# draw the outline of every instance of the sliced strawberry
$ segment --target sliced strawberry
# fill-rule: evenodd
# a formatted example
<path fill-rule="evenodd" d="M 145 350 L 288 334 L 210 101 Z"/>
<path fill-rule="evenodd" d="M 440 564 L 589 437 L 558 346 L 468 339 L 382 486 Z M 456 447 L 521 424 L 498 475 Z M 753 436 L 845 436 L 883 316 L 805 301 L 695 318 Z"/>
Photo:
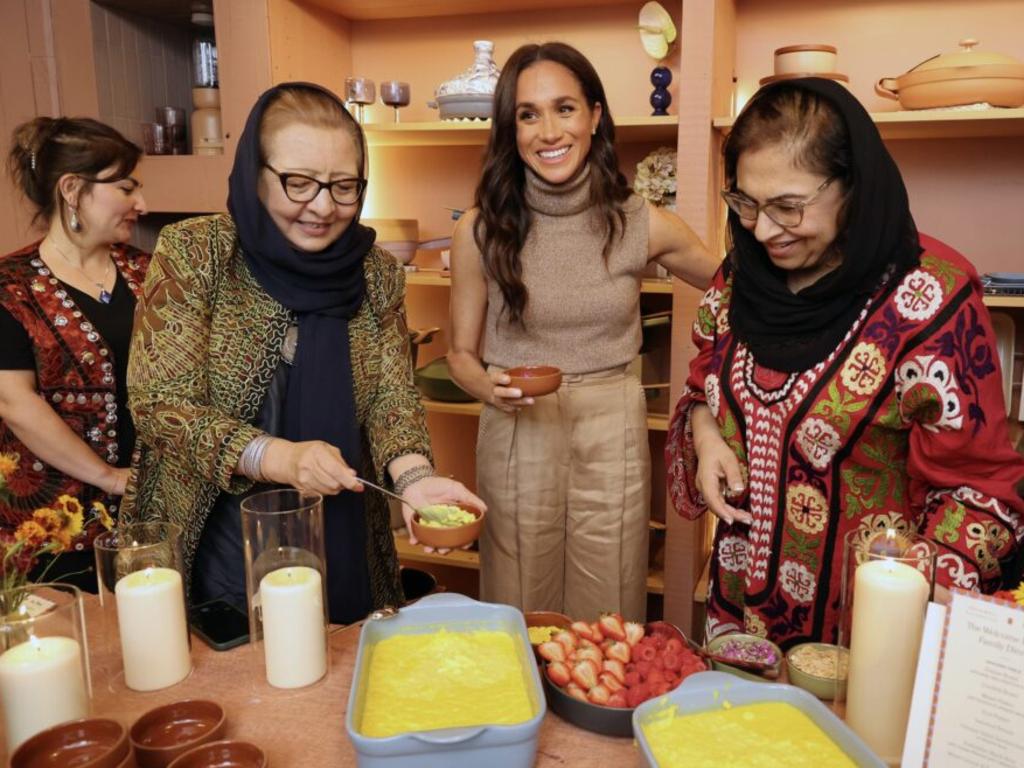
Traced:
<path fill-rule="evenodd" d="M 588 691 L 597 685 L 598 681 L 598 667 L 592 660 L 583 660 L 578 662 L 572 667 L 571 674 L 572 680 L 578 684 L 583 689 Z"/>
<path fill-rule="evenodd" d="M 615 692 L 624 689 L 625 686 L 612 674 L 608 672 L 601 672 L 599 676 L 599 684 L 604 685 L 611 692 Z"/>
<path fill-rule="evenodd" d="M 577 648 L 578 644 L 578 639 L 575 633 L 565 630 L 561 630 L 553 634 L 551 640 L 562 644 L 567 653 Z"/>
<path fill-rule="evenodd" d="M 591 626 L 588 622 L 582 621 L 576 621 L 571 624 L 570 629 L 576 634 L 581 641 L 584 640 L 591 642 L 595 640 Z"/>
<path fill-rule="evenodd" d="M 605 638 L 599 622 L 594 622 L 591 624 L 592 634 L 592 641 L 598 644 L 600 644 Z"/>
<path fill-rule="evenodd" d="M 579 686 L 573 682 L 569 682 L 565 689 L 568 694 L 574 698 L 578 699 L 585 702 L 587 701 L 587 693 Z"/>
<path fill-rule="evenodd" d="M 631 660 L 631 647 L 624 641 L 616 641 L 604 651 L 607 659 L 619 660 L 623 665 Z"/>
<path fill-rule="evenodd" d="M 606 659 L 603 663 L 602 670 L 613 674 L 620 682 L 624 682 L 625 678 L 625 665 L 620 660 L 612 659 Z"/>
<path fill-rule="evenodd" d="M 567 655 L 563 645 L 554 641 L 547 641 L 537 646 L 537 652 L 541 657 L 550 662 L 562 662 L 566 661 Z"/>
<path fill-rule="evenodd" d="M 626 691 L 622 690 L 621 691 L 613 692 L 609 698 L 606 706 L 618 708 L 629 708 Z"/>
<path fill-rule="evenodd" d="M 591 640 L 586 638 L 580 637 L 579 642 L 577 648 L 589 648 L 600 649 L 599 645 Z"/>
<path fill-rule="evenodd" d="M 586 647 L 588 648 L 581 648 L 576 650 L 576 661 L 580 661 L 589 659 L 595 663 L 599 669 L 602 667 L 605 657 L 600 649 Z"/>
<path fill-rule="evenodd" d="M 560 662 L 552 662 L 547 665 L 546 673 L 550 681 L 555 685 L 559 687 L 564 687 L 570 682 L 571 678 L 570 668 L 564 663 Z"/>
<path fill-rule="evenodd" d="M 628 622 L 624 624 L 624 629 L 626 636 L 626 640 L 631 646 L 635 646 L 644 636 L 645 630 L 643 625 L 635 622 Z"/>
<path fill-rule="evenodd" d="M 617 641 L 626 641 L 626 634 L 622 617 L 617 613 L 609 613 L 601 616 L 598 623 L 603 634 L 606 638 L 610 638 Z"/>
<path fill-rule="evenodd" d="M 589 690 L 587 695 L 588 699 L 591 703 L 604 706 L 608 703 L 611 693 L 604 685 L 596 685 Z"/>

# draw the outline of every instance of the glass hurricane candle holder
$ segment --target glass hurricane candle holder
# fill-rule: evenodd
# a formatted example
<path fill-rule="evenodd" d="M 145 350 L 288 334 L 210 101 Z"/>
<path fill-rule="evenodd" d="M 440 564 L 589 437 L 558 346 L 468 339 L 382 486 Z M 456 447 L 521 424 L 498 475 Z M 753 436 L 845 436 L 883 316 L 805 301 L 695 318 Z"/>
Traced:
<path fill-rule="evenodd" d="M 242 501 L 241 506 L 250 633 L 256 659 L 270 685 L 280 689 L 302 688 L 317 682 L 327 674 L 327 609 L 323 506 L 321 495 L 291 489 L 279 489 L 252 495 Z"/>
<path fill-rule="evenodd" d="M 846 702 L 846 721 L 882 759 L 891 764 L 899 764 L 902 753 L 927 605 L 933 591 L 937 551 L 936 544 L 923 537 L 891 528 L 880 531 L 853 530 L 845 536 L 838 645 L 850 652 Z"/>
<path fill-rule="evenodd" d="M 99 536 L 94 542 L 100 598 L 108 645 L 118 636 L 126 687 L 139 691 L 150 691 L 169 687 L 186 678 L 191 671 L 190 640 L 186 616 L 184 565 L 181 544 L 182 529 L 173 523 L 143 522 L 122 526 Z M 117 672 L 110 670 L 111 681 Z"/>
<path fill-rule="evenodd" d="M 0 592 L 0 696 L 8 754 L 31 736 L 61 722 L 87 717 L 89 713 L 91 690 L 88 645 L 85 627 L 81 593 L 75 586 L 57 583 L 42 583 Z"/>

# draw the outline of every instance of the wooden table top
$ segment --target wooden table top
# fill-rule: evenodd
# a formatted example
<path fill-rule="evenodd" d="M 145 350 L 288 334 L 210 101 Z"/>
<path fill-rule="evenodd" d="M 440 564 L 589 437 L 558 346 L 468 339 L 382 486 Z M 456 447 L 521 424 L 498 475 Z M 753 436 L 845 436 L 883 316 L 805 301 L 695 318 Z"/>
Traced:
<path fill-rule="evenodd" d="M 249 741 L 264 749 L 271 768 L 356 766 L 356 753 L 346 734 L 345 719 L 359 636 L 358 626 L 335 629 L 330 635 L 329 672 L 325 679 L 310 687 L 293 693 L 272 688 L 266 683 L 254 647 L 247 645 L 225 652 L 216 652 L 197 637 L 192 638 L 193 673 L 182 682 L 167 689 L 144 694 L 126 689 L 116 641 L 108 643 L 97 597 L 86 595 L 86 609 L 93 683 L 92 715 L 116 719 L 129 727 L 143 713 L 159 705 L 190 698 L 212 699 L 222 705 L 227 715 L 227 737 Z M 549 711 L 541 727 L 536 767 L 585 765 L 595 760 L 603 765 L 621 767 L 639 765 L 639 754 L 632 739 L 601 736 L 575 727 Z M 0 751 L 4 743 L 0 733 Z"/>

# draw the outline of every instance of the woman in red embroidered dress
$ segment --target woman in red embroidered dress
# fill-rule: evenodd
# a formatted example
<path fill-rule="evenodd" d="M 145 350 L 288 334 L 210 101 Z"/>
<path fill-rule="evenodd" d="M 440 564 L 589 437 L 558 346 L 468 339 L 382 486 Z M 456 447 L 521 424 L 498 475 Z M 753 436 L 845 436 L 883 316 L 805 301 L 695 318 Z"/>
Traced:
<path fill-rule="evenodd" d="M 1002 564 L 1012 558 L 1024 533 L 1019 483 L 1024 476 L 1024 461 L 1010 447 L 993 334 L 974 267 L 958 253 L 916 232 L 901 176 L 866 111 L 843 87 L 823 79 L 803 79 L 762 88 L 739 117 L 725 145 L 726 201 L 729 207 L 730 254 L 699 307 L 693 337 L 698 349 L 666 443 L 671 497 L 680 513 L 694 519 L 708 509 L 718 516 L 708 608 L 708 636 L 741 630 L 770 638 L 785 647 L 807 640 L 835 641 L 843 538 L 849 531 L 912 530 L 932 538 L 939 547 L 937 597 L 950 586 L 990 591 L 999 587 Z"/>
<path fill-rule="evenodd" d="M 95 499 L 104 502 L 113 514 L 126 484 L 135 434 L 126 405 L 125 375 L 133 312 L 150 256 L 126 245 L 139 215 L 146 213 L 139 182 L 131 177 L 140 156 L 139 148 L 108 126 L 90 119 L 39 117 L 16 128 L 8 162 L 15 183 L 36 209 L 36 221 L 47 228 L 43 239 L 0 259 L 0 453 L 16 456 L 17 468 L 8 481 L 11 498 L 0 500 L 0 530 L 11 530 L 41 507 L 53 507 L 64 493 L 77 499 L 86 510 Z M 90 535 L 80 535 L 46 574 L 95 591 Z"/>

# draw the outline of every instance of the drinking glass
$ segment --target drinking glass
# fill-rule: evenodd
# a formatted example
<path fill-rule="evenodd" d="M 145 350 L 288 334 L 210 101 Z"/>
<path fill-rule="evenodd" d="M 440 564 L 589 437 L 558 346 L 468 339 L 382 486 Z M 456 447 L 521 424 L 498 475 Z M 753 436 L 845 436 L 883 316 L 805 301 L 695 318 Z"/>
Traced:
<path fill-rule="evenodd" d="M 356 104 L 356 118 L 359 123 L 364 122 L 364 106 L 374 103 L 376 96 L 375 84 L 372 79 L 359 77 L 348 77 L 345 82 L 346 90 L 346 103 Z"/>
<path fill-rule="evenodd" d="M 400 123 L 399 108 L 410 105 L 410 87 L 408 83 L 393 80 L 382 82 L 380 87 L 382 104 L 394 107 L 394 123 Z"/>

